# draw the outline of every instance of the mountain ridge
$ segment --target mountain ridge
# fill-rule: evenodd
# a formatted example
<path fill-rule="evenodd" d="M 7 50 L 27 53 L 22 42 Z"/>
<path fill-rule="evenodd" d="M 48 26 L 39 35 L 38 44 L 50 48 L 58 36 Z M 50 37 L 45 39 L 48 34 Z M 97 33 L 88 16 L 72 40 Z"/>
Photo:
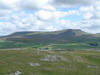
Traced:
<path fill-rule="evenodd" d="M 74 33 L 80 32 L 88 34 L 92 34 L 93 33 L 88 33 L 79 29 L 65 29 L 63 30 L 51 31 L 27 31 L 15 32 L 9 35 L 4 36 L 4 37 L 9 36 L 11 36 L 20 34 L 24 35 L 22 34 L 29 34 L 27 33 L 36 34 L 53 34 L 57 33 L 55 34 L 60 33 L 71 31 L 76 32 Z M 2 37 L 3 37 L 3 36 L 2 35 Z"/>
<path fill-rule="evenodd" d="M 30 31 L 18 32 L 16 32 L 7 36 L 2 37 L 0 40 L 1 40 L 0 44 L 0 48 L 10 48 L 8 47 L 13 48 L 11 47 L 15 48 L 19 48 L 22 47 L 20 48 L 27 47 L 33 47 L 34 49 L 34 45 L 36 47 L 37 45 L 37 48 L 41 46 L 41 47 L 45 47 L 52 46 L 54 44 L 60 44 L 65 45 L 63 44 L 67 45 L 66 44 L 68 45 L 64 47 L 69 48 L 68 44 L 71 44 L 69 45 L 73 46 L 73 44 L 77 45 L 78 46 L 82 45 L 83 48 L 85 44 L 85 48 L 87 48 L 87 46 L 90 48 L 94 47 L 95 48 L 99 48 L 100 46 L 99 47 L 100 35 L 98 34 L 93 34 L 85 32 L 79 29 L 67 29 L 65 30 L 56 31 L 48 32 L 32 31 L 34 32 Z M 89 43 L 94 43 L 92 44 L 97 43 L 98 45 L 98 47 L 90 46 Z M 63 46 L 61 49 L 64 48 Z M 60 47 L 58 46 L 57 46 L 58 48 Z M 77 48 L 75 47 L 73 47 L 73 48 Z"/>

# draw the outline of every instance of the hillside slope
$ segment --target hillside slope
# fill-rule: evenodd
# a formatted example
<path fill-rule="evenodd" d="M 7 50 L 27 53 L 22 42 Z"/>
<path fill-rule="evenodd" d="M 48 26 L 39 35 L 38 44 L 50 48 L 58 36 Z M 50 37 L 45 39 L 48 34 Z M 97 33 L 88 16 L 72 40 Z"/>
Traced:
<path fill-rule="evenodd" d="M 100 47 L 99 44 L 100 39 L 99 34 L 93 34 L 87 33 L 78 29 L 69 29 L 65 30 L 50 32 L 17 32 L 7 36 L 0 38 L 0 48 L 23 48 L 27 47 L 38 48 L 45 48 L 60 49 L 66 49 L 81 48 L 85 49 L 90 48 L 98 48 Z"/>

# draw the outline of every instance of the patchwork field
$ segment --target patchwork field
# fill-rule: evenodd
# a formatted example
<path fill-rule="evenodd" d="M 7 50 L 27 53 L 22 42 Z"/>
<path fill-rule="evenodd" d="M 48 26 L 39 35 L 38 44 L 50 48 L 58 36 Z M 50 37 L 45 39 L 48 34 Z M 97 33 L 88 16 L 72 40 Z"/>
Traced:
<path fill-rule="evenodd" d="M 7 49 L 5 50 L 0 50 L 0 75 L 100 75 L 100 52 L 98 51 L 41 51 L 34 49 L 15 49 L 9 50 L 11 49 Z"/>

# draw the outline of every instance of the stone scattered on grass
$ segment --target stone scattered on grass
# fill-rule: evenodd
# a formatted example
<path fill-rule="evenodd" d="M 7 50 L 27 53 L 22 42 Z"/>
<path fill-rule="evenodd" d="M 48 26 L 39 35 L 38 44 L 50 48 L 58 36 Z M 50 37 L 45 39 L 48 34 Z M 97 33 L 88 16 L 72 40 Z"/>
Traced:
<path fill-rule="evenodd" d="M 98 66 L 94 65 L 88 65 L 88 68 L 98 68 Z"/>
<path fill-rule="evenodd" d="M 29 63 L 30 66 L 40 66 L 40 64 L 38 63 Z"/>
<path fill-rule="evenodd" d="M 46 57 L 39 59 L 42 61 L 49 61 L 53 62 L 58 61 L 57 56 L 55 55 L 47 55 Z"/>
<path fill-rule="evenodd" d="M 23 73 L 19 71 L 14 72 L 16 73 L 6 74 L 7 75 L 19 75 Z"/>
<path fill-rule="evenodd" d="M 58 56 L 56 57 L 60 58 L 61 61 L 66 61 L 68 60 L 64 57 L 62 56 Z"/>
<path fill-rule="evenodd" d="M 67 61 L 66 60 L 63 56 L 55 55 L 49 55 L 45 56 L 46 57 L 39 59 L 42 61 L 55 62 L 59 61 L 59 60 L 63 61 Z"/>
<path fill-rule="evenodd" d="M 60 69 L 68 70 L 72 70 L 72 65 L 70 65 L 64 66 L 66 65 L 62 66 L 61 65 L 57 67 Z"/>
<path fill-rule="evenodd" d="M 97 50 L 97 52 L 100 52 L 100 50 Z"/>
<path fill-rule="evenodd" d="M 80 62 L 84 62 L 83 58 L 80 56 L 75 56 L 74 59 L 74 61 Z"/>

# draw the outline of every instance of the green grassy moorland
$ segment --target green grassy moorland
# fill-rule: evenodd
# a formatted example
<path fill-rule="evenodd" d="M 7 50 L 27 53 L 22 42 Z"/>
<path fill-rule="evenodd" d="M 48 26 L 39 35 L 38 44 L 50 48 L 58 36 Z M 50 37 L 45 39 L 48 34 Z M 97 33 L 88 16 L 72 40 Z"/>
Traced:
<path fill-rule="evenodd" d="M 0 50 L 0 75 L 15 75 L 13 74 L 19 71 L 21 73 L 19 74 L 15 74 L 18 75 L 100 75 L 100 52 L 98 51 L 82 51 L 84 50 L 80 51 L 40 51 L 42 52 L 35 50 L 37 49 L 15 49 L 10 50 L 6 49 L 7 50 Z"/>

